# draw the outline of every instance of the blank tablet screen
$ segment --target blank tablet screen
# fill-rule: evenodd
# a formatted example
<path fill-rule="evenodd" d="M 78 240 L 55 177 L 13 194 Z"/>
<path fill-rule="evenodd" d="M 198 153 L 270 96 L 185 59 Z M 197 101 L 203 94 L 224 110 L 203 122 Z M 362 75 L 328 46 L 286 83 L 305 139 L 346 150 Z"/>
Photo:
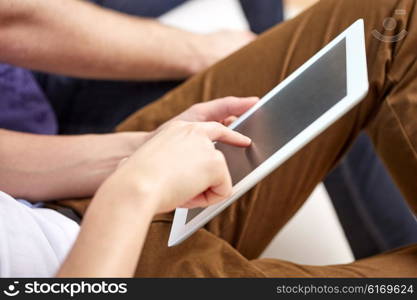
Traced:
<path fill-rule="evenodd" d="M 241 148 L 219 143 L 215 147 L 224 153 L 232 179 L 233 185 L 235 185 L 314 122 L 322 115 L 347 96 L 347 80 L 346 39 L 343 39 L 305 71 L 281 90 L 257 110 L 247 119 L 234 129 L 251 138 L 253 143 L 249 148 Z M 187 224 L 204 209 L 187 210 Z"/>

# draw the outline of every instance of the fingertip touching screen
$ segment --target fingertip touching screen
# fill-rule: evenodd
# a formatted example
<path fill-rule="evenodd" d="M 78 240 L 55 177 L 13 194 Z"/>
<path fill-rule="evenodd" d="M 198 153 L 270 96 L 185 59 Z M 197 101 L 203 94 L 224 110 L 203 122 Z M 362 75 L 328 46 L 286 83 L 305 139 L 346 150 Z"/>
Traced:
<path fill-rule="evenodd" d="M 343 39 L 324 55 L 265 103 L 244 121 L 234 129 L 251 138 L 253 144 L 247 148 L 240 148 L 220 143 L 216 143 L 216 148 L 224 153 L 234 186 L 270 157 L 293 139 L 322 115 L 347 96 L 347 66 L 346 39 Z M 188 209 L 186 223 L 188 223 L 205 209 Z"/>

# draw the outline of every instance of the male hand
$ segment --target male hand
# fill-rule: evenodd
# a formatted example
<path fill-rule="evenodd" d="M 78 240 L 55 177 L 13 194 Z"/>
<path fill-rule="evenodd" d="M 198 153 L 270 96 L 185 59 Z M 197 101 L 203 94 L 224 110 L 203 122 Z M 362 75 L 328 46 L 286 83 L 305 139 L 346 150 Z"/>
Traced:
<path fill-rule="evenodd" d="M 130 191 L 132 186 L 140 187 L 133 190 L 142 190 L 142 198 L 152 202 L 148 205 L 155 205 L 158 213 L 169 211 L 181 206 L 186 208 L 205 207 L 226 199 L 230 195 L 232 188 L 230 174 L 223 154 L 215 148 L 213 142 L 218 141 L 241 147 L 246 147 L 250 145 L 250 139 L 226 127 L 220 123 L 227 125 L 245 112 L 258 102 L 258 97 L 242 98 L 228 97 L 208 102 L 197 104 L 175 118 L 162 125 L 157 131 L 153 132 L 148 141 L 133 155 L 122 164 L 114 177 L 119 178 L 118 183 L 129 186 L 125 189 Z"/>
<path fill-rule="evenodd" d="M 167 126 L 170 122 L 176 121 L 199 122 L 218 122 L 226 126 L 228 126 L 236 120 L 240 116 L 247 111 L 259 101 L 259 97 L 248 97 L 244 98 L 232 97 L 226 97 L 206 102 L 199 103 L 194 105 L 179 115 L 162 125 L 156 132 Z M 150 136 L 152 136 L 151 132 Z"/>
<path fill-rule="evenodd" d="M 200 62 L 197 66 L 197 68 L 193 73 L 197 73 L 205 69 L 250 43 L 256 39 L 256 35 L 249 31 L 225 30 L 203 35 L 196 35 L 193 44 L 198 56 L 200 57 Z"/>
<path fill-rule="evenodd" d="M 127 160 L 120 167 L 110 179 L 120 190 L 137 192 L 135 199 L 146 202 L 146 206 L 154 208 L 154 213 L 161 213 L 170 211 L 178 207 L 192 208 L 209 206 L 225 199 L 230 196 L 232 189 L 231 179 L 225 159 L 222 153 L 216 149 L 213 142 L 217 141 L 240 147 L 246 147 L 251 144 L 251 140 L 237 132 L 232 130 L 217 122 L 188 122 L 175 120 L 169 123 Z"/>
<path fill-rule="evenodd" d="M 234 122 L 237 118 L 247 111 L 259 101 L 259 97 L 250 97 L 242 98 L 229 96 L 229 97 L 222 98 L 206 102 L 195 104 L 185 111 L 172 119 L 163 124 L 157 130 L 147 133 L 146 140 L 150 139 L 170 124 L 175 121 L 198 122 L 217 122 L 227 126 Z"/>

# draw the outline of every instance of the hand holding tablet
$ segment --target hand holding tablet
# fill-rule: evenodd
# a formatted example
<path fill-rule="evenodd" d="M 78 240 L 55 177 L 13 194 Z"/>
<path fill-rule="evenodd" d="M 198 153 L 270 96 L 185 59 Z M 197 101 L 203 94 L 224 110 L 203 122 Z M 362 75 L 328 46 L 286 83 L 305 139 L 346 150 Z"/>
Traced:
<path fill-rule="evenodd" d="M 229 127 L 253 139 L 250 148 L 239 148 L 217 142 L 216 148 L 224 153 L 232 179 L 232 195 L 226 200 L 204 209 L 190 209 L 180 208 L 176 210 L 168 243 L 171 247 L 181 242 L 204 225 L 230 205 L 304 146 L 316 137 L 349 111 L 364 98 L 369 89 L 364 32 L 364 20 L 358 20 L 269 93 Z"/>

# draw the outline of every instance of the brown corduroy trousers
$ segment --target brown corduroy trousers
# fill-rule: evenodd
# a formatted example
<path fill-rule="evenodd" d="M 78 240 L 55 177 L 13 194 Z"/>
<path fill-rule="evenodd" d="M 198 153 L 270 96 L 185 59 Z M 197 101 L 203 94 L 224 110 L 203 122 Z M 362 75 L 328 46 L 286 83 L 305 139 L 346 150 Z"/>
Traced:
<path fill-rule="evenodd" d="M 145 246 L 136 273 L 140 277 L 304 277 L 308 276 L 339 277 L 379 276 L 384 277 L 417 277 L 417 245 L 386 253 L 346 265 L 326 266 L 305 266 L 274 259 L 257 259 L 260 254 L 273 238 L 301 206 L 316 186 L 336 164 L 362 129 L 366 129 L 373 141 L 376 148 L 413 210 L 417 211 L 417 0 L 323 0 L 297 17 L 274 28 L 261 36 L 253 43 L 185 83 L 162 98 L 136 113 L 119 127 L 120 131 L 149 131 L 198 102 L 228 96 L 262 96 L 290 74 L 356 20 L 363 17 L 366 25 L 366 42 L 370 83 L 370 92 L 364 101 L 303 149 L 234 204 L 179 246 L 168 248 L 167 241 L 173 214 L 157 216 L 151 225 Z M 382 41 L 374 36 L 373 29 L 389 37 L 402 30 L 407 30 L 406 37 L 395 42 Z M 390 16 L 397 21 L 397 32 L 391 31 L 383 23 Z M 304 251 L 307 257 L 312 246 L 306 243 Z"/>

